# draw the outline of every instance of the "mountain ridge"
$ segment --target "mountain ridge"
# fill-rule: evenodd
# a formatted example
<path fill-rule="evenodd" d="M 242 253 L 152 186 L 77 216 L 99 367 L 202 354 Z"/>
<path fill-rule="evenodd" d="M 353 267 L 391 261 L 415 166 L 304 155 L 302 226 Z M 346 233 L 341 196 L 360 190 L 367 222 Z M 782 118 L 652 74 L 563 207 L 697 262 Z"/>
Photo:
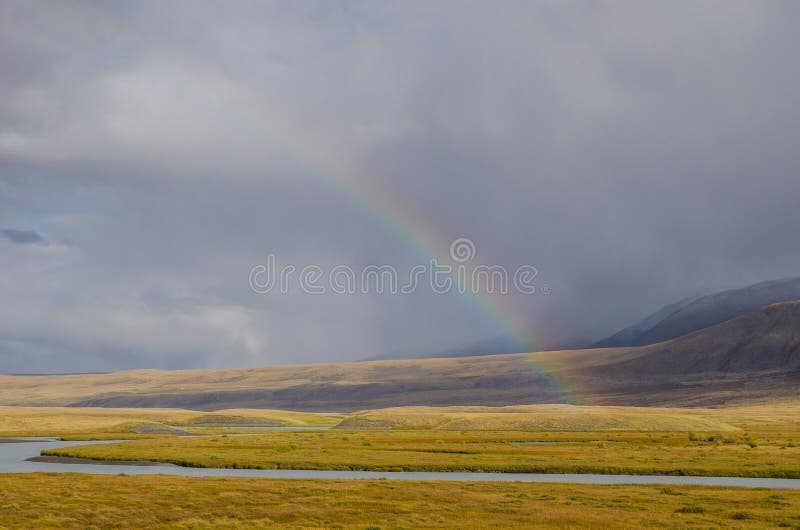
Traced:
<path fill-rule="evenodd" d="M 707 295 L 683 300 L 674 304 L 668 305 L 636 323 L 590 346 L 594 348 L 641 346 L 658 343 L 685 335 L 744 315 L 765 306 L 780 302 L 800 299 L 800 277 L 764 281 L 741 288 L 730 289 Z M 654 323 L 655 317 L 664 315 Z"/>

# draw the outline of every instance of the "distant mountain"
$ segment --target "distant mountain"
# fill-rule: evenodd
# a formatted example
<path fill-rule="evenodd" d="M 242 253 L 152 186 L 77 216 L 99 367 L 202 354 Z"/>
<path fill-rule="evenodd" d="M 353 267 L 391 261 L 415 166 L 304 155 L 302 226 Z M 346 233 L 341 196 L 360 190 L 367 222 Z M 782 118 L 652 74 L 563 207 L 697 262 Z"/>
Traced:
<path fill-rule="evenodd" d="M 592 347 L 597 348 L 629 346 L 634 345 L 638 339 L 659 323 L 674 313 L 690 304 L 700 297 L 689 297 L 675 303 L 665 306 L 657 311 L 631 326 L 627 327 L 611 336 L 592 345 Z"/>
<path fill-rule="evenodd" d="M 795 372 L 800 376 L 800 300 L 769 305 L 754 312 L 690 334 L 668 341 L 638 348 L 634 357 L 609 364 L 606 368 L 614 373 L 630 373 L 645 377 L 660 376 L 681 376 L 703 374 L 726 374 L 773 371 Z"/>
<path fill-rule="evenodd" d="M 527 347 L 512 343 L 507 338 L 501 337 L 496 337 L 483 340 L 466 345 L 443 351 L 431 354 L 423 355 L 427 358 L 473 357 L 476 356 L 527 353 L 538 349 L 532 346 Z"/>
<path fill-rule="evenodd" d="M 743 288 L 724 291 L 711 295 L 687 299 L 665 307 L 641 321 L 591 346 L 597 348 L 647 345 L 679 337 L 726 321 L 746 314 L 773 303 L 800 299 L 800 277 L 763 282 Z"/>
<path fill-rule="evenodd" d="M 717 405 L 734 402 L 766 400 L 777 397 L 800 397 L 800 300 L 769 305 L 749 314 L 668 341 L 645 346 L 541 353 L 559 373 L 559 379 L 580 390 L 581 395 L 589 402 L 607 404 L 690 406 Z"/>

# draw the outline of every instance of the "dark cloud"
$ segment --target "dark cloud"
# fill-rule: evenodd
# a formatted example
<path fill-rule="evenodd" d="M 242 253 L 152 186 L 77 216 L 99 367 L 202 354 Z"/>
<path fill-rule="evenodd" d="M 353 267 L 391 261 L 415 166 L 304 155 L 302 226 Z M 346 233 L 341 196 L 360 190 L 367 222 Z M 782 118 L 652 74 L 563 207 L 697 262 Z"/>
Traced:
<path fill-rule="evenodd" d="M 492 339 L 503 330 L 482 302 L 422 290 L 407 296 L 257 295 L 248 289 L 248 272 L 272 251 L 283 264 L 320 266 L 386 264 L 407 270 L 458 237 L 472 238 L 482 262 L 507 266 L 535 265 L 552 295 L 506 296 L 504 319 L 525 320 L 540 338 L 555 342 L 598 338 L 682 297 L 800 273 L 800 247 L 793 244 L 799 223 L 800 63 L 796 62 L 798 2 L 507 2 L 502 9 L 482 2 L 286 3 L 141 2 L 128 4 L 2 2 L 0 21 L 0 227 L 34 227 L 49 236 L 47 247 L 1 246 L 0 371 L 89 370 L 140 367 L 198 367 L 356 359 L 387 352 L 447 350 Z"/>
<path fill-rule="evenodd" d="M 46 245 L 47 241 L 37 232 L 28 230 L 6 229 L 0 229 L 0 234 L 8 240 L 14 243 L 22 245 L 28 245 L 32 244 L 37 245 Z"/>

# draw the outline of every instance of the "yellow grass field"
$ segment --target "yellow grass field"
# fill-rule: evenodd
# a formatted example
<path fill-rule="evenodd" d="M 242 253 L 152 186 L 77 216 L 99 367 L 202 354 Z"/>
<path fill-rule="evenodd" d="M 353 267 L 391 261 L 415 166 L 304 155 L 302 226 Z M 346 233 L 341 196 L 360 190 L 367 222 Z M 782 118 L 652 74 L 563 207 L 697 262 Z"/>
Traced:
<path fill-rule="evenodd" d="M 403 407 L 346 413 L 314 413 L 261 409 L 234 409 L 206 412 L 179 409 L 68 407 L 26 407 L 0 406 L 0 436 L 38 435 L 55 436 L 88 433 L 133 433 L 136 426 L 144 424 L 182 425 L 249 424 L 296 426 L 325 426 L 352 429 L 389 429 L 530 431 L 535 432 L 616 431 L 662 432 L 700 431 L 731 432 L 751 429 L 785 431 L 800 430 L 800 400 L 785 400 L 745 406 L 717 408 L 676 408 L 551 405 L 522 405 L 502 407 Z"/>
<path fill-rule="evenodd" d="M 188 466 L 210 467 L 365 470 L 611 473 L 772 477 L 800 478 L 800 422 L 795 401 L 725 409 L 654 409 L 623 407 L 579 407 L 563 405 L 544 405 L 491 408 L 484 407 L 402 408 L 360 412 L 343 418 L 267 411 L 260 418 L 330 425 L 340 421 L 335 430 L 259 433 L 246 437 L 227 437 L 221 433 L 247 431 L 246 426 L 230 432 L 212 428 L 201 432 L 218 436 L 185 438 L 162 435 L 125 443 L 69 447 L 47 451 L 48 455 L 113 460 L 152 460 Z M 131 425 L 129 417 L 103 434 L 100 421 L 107 422 L 110 416 L 94 411 L 74 412 L 84 419 L 87 437 L 129 437 L 120 429 Z M 158 418 L 167 423 L 185 421 L 184 414 L 195 414 L 195 418 L 211 417 L 183 411 L 153 411 L 149 419 Z M 81 435 L 65 435 L 53 425 L 48 433 L 78 439 Z M 52 415 L 40 418 L 40 430 Z M 32 409 L 17 411 L 25 419 Z M 548 442 L 525 445 L 518 442 Z M 233 417 L 232 410 L 221 417 Z M 30 424 L 22 423 L 21 432 Z"/>
<path fill-rule="evenodd" d="M 220 436 L 187 438 L 159 437 L 112 444 L 88 445 L 47 450 L 42 454 L 109 460 L 145 460 L 165 462 L 192 467 L 205 467 L 407 471 L 487 471 L 512 472 L 697 475 L 800 478 L 800 447 L 789 441 L 754 437 L 755 433 L 650 433 L 600 431 L 573 433 L 529 433 L 517 431 L 431 431 L 425 430 L 353 431 L 337 430 L 311 432 L 273 432 L 244 437 Z"/>
<path fill-rule="evenodd" d="M 467 430 L 573 431 L 734 431 L 738 428 L 720 419 L 722 415 L 713 413 L 713 409 L 689 409 L 558 405 L 520 405 L 503 407 L 402 407 L 361 412 L 350 414 L 339 424 L 338 428 Z"/>
<path fill-rule="evenodd" d="M 226 423 L 235 422 L 297 426 L 331 426 L 341 422 L 342 416 L 285 411 L 236 409 L 209 413 L 176 409 L 126 409 L 47 407 L 0 407 L 0 436 L 57 436 L 99 433 L 134 434 L 138 426 L 146 424 L 186 425 L 196 423 Z"/>
<path fill-rule="evenodd" d="M 165 476 L 102 476 L 71 474 L 27 474 L 19 475 L 0 475 L 0 526 L 11 529 L 48 528 L 85 529 L 108 528 L 202 529 L 299 528 L 393 529 L 412 528 L 641 528 L 645 526 L 715 528 L 793 528 L 800 525 L 800 491 L 697 487 L 623 486 L 594 486 L 566 484 L 422 482 L 374 480 L 291 480 L 169 477 Z"/>
<path fill-rule="evenodd" d="M 48 454 L 119 460 L 155 460 L 195 466 L 273 468 L 416 470 L 469 470 L 800 477 L 800 417 L 797 400 L 714 409 L 690 409 L 540 405 L 504 407 L 408 407 L 363 411 L 350 414 L 315 414 L 279 411 L 238 409 L 207 413 L 176 409 L 119 409 L 0 407 L 0 432 L 7 436 L 46 435 L 68 438 L 129 438 L 133 441 L 50 450 Z M 627 486 L 436 481 L 413 482 L 382 480 L 291 480 L 158 476 L 104 476 L 68 473 L 0 474 L 0 528 L 362 528 L 635 528 L 647 526 L 719 528 L 800 528 L 800 491 L 734 488 L 631 485 Z M 219 426 L 245 423 L 336 427 L 325 431 L 251 431 L 253 436 L 238 437 L 221 434 L 248 430 L 246 426 L 223 431 Z M 213 425 L 196 431 L 210 436 L 181 438 L 167 434 L 136 435 L 140 425 Z M 568 442 L 518 445 L 519 441 Z"/>

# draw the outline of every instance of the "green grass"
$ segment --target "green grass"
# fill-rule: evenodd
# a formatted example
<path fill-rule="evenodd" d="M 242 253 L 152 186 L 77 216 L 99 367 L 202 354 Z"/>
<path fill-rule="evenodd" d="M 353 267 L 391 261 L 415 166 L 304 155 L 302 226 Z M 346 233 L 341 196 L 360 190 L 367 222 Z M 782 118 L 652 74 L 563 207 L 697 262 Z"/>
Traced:
<path fill-rule="evenodd" d="M 47 528 L 77 529 L 106 528 L 204 529 L 297 528 L 395 529 L 400 528 L 610 528 L 675 527 L 730 528 L 797 527 L 800 523 L 800 491 L 697 487 L 621 486 L 599 486 L 566 484 L 422 482 L 374 480 L 289 480 L 147 476 L 110 476 L 38 473 L 0 476 L 0 527 L 12 529 Z"/>
<path fill-rule="evenodd" d="M 111 460 L 152 460 L 199 467 L 329 469 L 348 470 L 550 472 L 740 476 L 800 478 L 800 417 L 794 402 L 725 409 L 681 409 L 547 405 L 488 408 L 484 407 L 404 408 L 369 411 L 348 415 L 340 425 L 360 428 L 294 432 L 270 431 L 247 437 L 222 436 L 230 431 L 214 427 L 196 432 L 220 436 L 182 439 L 171 436 L 130 434 L 137 418 L 141 421 L 160 419 L 164 424 L 205 423 L 210 415 L 219 423 L 237 423 L 247 414 L 255 421 L 278 421 L 311 424 L 338 422 L 342 416 L 273 411 L 228 411 L 224 414 L 186 411 L 87 409 L 20 409 L 11 414 L 18 430 L 33 426 L 66 439 L 140 438 L 123 444 L 95 445 L 50 450 L 48 454 Z M 548 445 L 514 445 L 520 441 L 564 441 L 576 443 Z M 10 429 L 0 416 L 0 429 Z"/>
<path fill-rule="evenodd" d="M 244 437 L 153 438 L 115 444 L 91 445 L 48 450 L 44 454 L 111 460 L 152 460 L 194 467 L 204 467 L 406 471 L 486 471 L 509 472 L 700 475 L 800 478 L 800 448 L 789 448 L 784 440 L 764 436 L 757 447 L 751 447 L 746 441 L 756 434 L 732 433 L 618 432 L 530 433 L 515 431 L 350 431 L 338 430 L 306 432 L 275 432 Z M 515 445 L 523 441 L 571 442 L 549 445 Z"/>

